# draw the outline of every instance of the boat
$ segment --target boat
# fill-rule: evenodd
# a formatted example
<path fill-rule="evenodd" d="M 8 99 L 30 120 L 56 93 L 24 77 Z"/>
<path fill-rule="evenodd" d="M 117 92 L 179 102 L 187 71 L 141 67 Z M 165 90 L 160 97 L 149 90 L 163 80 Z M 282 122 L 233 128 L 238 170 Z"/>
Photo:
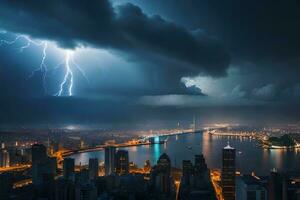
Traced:
<path fill-rule="evenodd" d="M 187 146 L 187 147 L 190 151 L 192 148 L 192 146 Z"/>

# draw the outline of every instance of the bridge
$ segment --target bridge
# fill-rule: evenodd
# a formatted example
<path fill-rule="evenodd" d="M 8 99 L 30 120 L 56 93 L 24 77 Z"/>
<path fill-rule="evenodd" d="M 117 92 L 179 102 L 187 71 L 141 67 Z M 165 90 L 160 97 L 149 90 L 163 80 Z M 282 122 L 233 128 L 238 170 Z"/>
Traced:
<path fill-rule="evenodd" d="M 167 142 L 169 136 L 181 135 L 186 134 L 191 134 L 198 133 L 203 130 L 184 129 L 186 130 L 177 130 L 175 131 L 173 130 L 169 132 L 158 132 L 155 134 L 146 135 L 144 136 L 140 139 L 129 141 L 124 143 L 114 144 L 107 144 L 101 145 L 94 147 L 89 147 L 73 150 L 69 150 L 58 152 L 57 156 L 59 161 L 59 157 L 63 158 L 74 154 L 88 152 L 96 151 L 100 151 L 104 149 L 104 148 L 112 145 L 116 147 L 117 148 L 121 148 L 134 146 L 147 145 L 155 144 L 157 143 L 162 144 L 166 142 Z M 167 137 L 166 139 L 162 140 L 160 138 L 163 137 Z"/>

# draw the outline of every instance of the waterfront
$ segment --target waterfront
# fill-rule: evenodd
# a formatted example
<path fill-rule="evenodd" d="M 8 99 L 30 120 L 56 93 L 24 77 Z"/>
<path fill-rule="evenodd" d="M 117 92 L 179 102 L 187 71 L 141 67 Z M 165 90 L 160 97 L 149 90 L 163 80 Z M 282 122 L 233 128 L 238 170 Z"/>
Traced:
<path fill-rule="evenodd" d="M 121 148 L 128 150 L 130 160 L 136 163 L 141 168 L 146 160 L 150 160 L 151 164 L 155 163 L 160 155 L 165 152 L 169 155 L 173 166 L 181 167 L 181 160 L 192 160 L 195 154 L 203 153 L 209 168 L 221 168 L 221 158 L 222 156 L 221 151 L 224 146 L 226 146 L 228 141 L 236 148 L 237 156 L 237 170 L 243 173 L 250 173 L 254 171 L 256 174 L 263 175 L 267 175 L 271 169 L 275 168 L 279 170 L 293 170 L 300 166 L 300 150 L 264 149 L 258 144 L 258 141 L 249 138 L 235 137 L 234 136 L 228 137 L 211 135 L 207 133 L 198 133 L 194 134 L 188 134 L 168 137 L 168 142 L 163 145 L 159 144 L 140 146 Z M 99 160 L 104 161 L 104 154 L 102 150 L 93 152 L 79 153 L 69 157 L 75 158 L 76 164 L 80 163 L 84 165 L 88 163 L 89 158 L 97 157 Z"/>

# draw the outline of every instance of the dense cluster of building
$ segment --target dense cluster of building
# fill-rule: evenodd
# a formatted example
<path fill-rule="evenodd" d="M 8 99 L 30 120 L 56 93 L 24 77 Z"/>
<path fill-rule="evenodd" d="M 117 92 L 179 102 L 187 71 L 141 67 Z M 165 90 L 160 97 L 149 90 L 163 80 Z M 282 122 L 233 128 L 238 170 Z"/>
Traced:
<path fill-rule="evenodd" d="M 0 146 L 0 167 L 7 167 L 20 164 L 29 163 L 31 159 L 31 149 L 29 148 L 21 148 L 11 147 L 6 147 L 5 143 L 1 141 Z"/>
<path fill-rule="evenodd" d="M 179 196 L 178 194 L 179 199 L 192 199 L 190 200 L 197 199 L 201 199 L 205 200 L 216 199 L 215 196 L 214 192 L 213 187 L 210 180 L 210 171 L 207 167 L 204 156 L 202 154 L 200 155 L 195 155 L 194 166 L 193 163 L 189 160 L 183 160 L 182 163 L 182 175 L 179 190 Z"/>
<path fill-rule="evenodd" d="M 181 169 L 174 168 L 168 155 L 164 153 L 160 156 L 155 165 L 151 166 L 150 161 L 146 161 L 143 170 L 138 168 L 130 162 L 128 151 L 114 147 L 116 146 L 108 146 L 104 149 L 105 157 L 104 167 L 100 165 L 98 158 L 90 158 L 87 166 L 79 166 L 75 164 L 75 159 L 68 157 L 64 158 L 63 162 L 58 164 L 57 158 L 52 156 L 50 149 L 41 144 L 35 144 L 31 146 L 30 152 L 21 153 L 8 148 L 2 143 L 0 155 L 0 163 L 2 168 L 9 167 L 14 154 L 23 156 L 30 160 L 31 166 L 27 171 L 19 171 L 17 170 L 12 173 L 0 173 L 0 199 L 14 199 L 19 200 L 26 199 L 71 200 L 82 200 L 137 199 L 153 199 L 170 200 L 174 199 L 189 200 L 197 199 L 206 200 L 222 199 L 227 200 L 300 200 L 300 174 L 295 172 L 280 173 L 275 170 L 272 171 L 269 176 L 258 176 L 254 174 L 246 175 L 241 175 L 236 173 L 236 150 L 228 144 L 222 151 L 222 168 L 220 172 L 220 179 L 214 182 L 212 172 L 207 166 L 204 156 L 201 154 L 194 156 L 194 161 L 188 160 L 183 160 Z"/>

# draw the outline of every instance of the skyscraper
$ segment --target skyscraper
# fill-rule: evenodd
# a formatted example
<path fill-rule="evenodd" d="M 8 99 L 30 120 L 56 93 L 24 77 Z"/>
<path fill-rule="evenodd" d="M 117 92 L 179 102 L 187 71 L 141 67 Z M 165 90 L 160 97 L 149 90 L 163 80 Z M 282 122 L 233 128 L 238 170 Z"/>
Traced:
<path fill-rule="evenodd" d="M 171 163 L 170 159 L 166 153 L 163 153 L 160 157 L 157 162 L 157 165 L 153 167 L 153 169 L 151 172 L 151 181 L 154 187 L 155 192 L 159 194 L 163 194 L 164 195 L 169 196 L 171 192 L 171 179 L 172 181 L 171 174 Z"/>
<path fill-rule="evenodd" d="M 63 175 L 64 179 L 69 180 L 70 180 L 74 181 L 75 177 L 75 170 L 74 172 L 75 160 L 72 158 L 65 158 L 63 161 Z"/>
<path fill-rule="evenodd" d="M 199 175 L 206 171 L 207 171 L 207 165 L 204 157 L 203 154 L 199 154 L 201 155 L 195 155 L 195 175 Z"/>
<path fill-rule="evenodd" d="M 236 195 L 235 194 L 235 149 L 233 148 L 228 144 L 227 146 L 223 148 L 222 157 L 222 173 L 221 177 L 222 187 L 222 192 L 224 199 L 225 200 L 235 200 Z"/>
<path fill-rule="evenodd" d="M 95 180 L 98 176 L 99 167 L 99 163 L 97 158 L 90 158 L 89 161 L 89 179 L 91 180 Z"/>
<path fill-rule="evenodd" d="M 194 168 L 192 162 L 189 160 L 183 160 L 182 163 L 182 179 L 184 184 L 189 185 L 191 184 L 192 177 L 194 172 Z"/>
<path fill-rule="evenodd" d="M 1 146 L 0 149 L 4 149 L 5 148 L 5 144 L 2 140 L 1 142 Z"/>
<path fill-rule="evenodd" d="M 32 153 L 32 177 L 33 185 L 38 186 L 38 185 L 42 185 L 46 183 L 50 182 L 55 179 L 54 178 L 56 174 L 57 166 L 57 162 L 56 157 L 48 157 L 46 152 L 46 148 L 44 145 L 40 144 L 34 144 L 31 149 Z"/>
<path fill-rule="evenodd" d="M 9 167 L 10 163 L 10 158 L 8 150 L 4 149 L 0 149 L 0 167 Z"/>
<path fill-rule="evenodd" d="M 32 154 L 32 162 L 33 164 L 41 160 L 43 160 L 47 158 L 47 151 L 45 146 L 41 144 L 35 144 L 33 145 L 32 146 L 32 150 L 31 148 Z"/>
<path fill-rule="evenodd" d="M 116 148 L 113 146 L 109 146 L 105 148 L 105 174 L 106 176 L 114 173 L 115 171 L 115 160 Z"/>
<path fill-rule="evenodd" d="M 116 173 L 120 175 L 124 174 L 128 174 L 129 172 L 129 160 L 128 151 L 122 150 L 118 150 L 116 154 Z"/>

